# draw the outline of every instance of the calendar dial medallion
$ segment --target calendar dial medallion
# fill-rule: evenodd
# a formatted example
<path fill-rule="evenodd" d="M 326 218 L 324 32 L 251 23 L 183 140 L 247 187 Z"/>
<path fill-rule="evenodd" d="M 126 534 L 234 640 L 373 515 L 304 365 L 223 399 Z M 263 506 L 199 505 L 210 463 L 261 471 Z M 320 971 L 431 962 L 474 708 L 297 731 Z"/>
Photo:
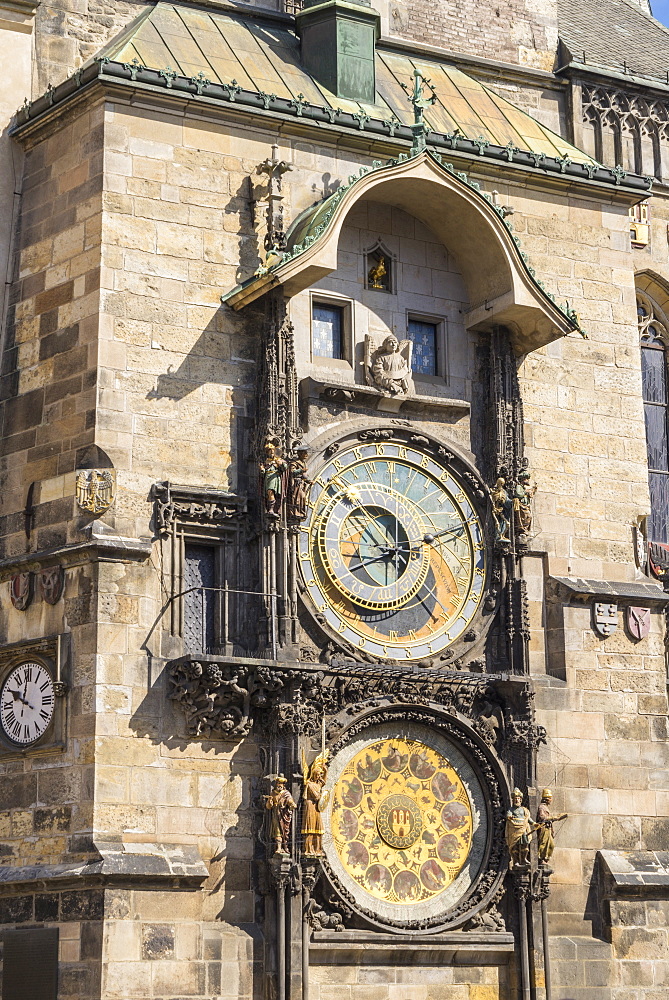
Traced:
<path fill-rule="evenodd" d="M 413 446 L 384 441 L 344 447 L 317 473 L 309 498 L 309 517 L 300 534 L 300 560 L 307 591 L 330 626 L 341 638 L 376 657 L 404 660 L 421 660 L 439 654 L 467 630 L 481 601 L 485 579 L 485 550 L 482 524 L 470 498 L 456 474 L 427 453 Z"/>
<path fill-rule="evenodd" d="M 50 674 L 44 665 L 35 661 L 27 661 L 14 668 L 7 677 L 0 692 L 0 725 L 6 738 L 14 744 L 21 746 L 29 746 L 37 741 L 44 735 L 52 720 L 55 704 L 55 695 L 53 681 Z"/>
<path fill-rule="evenodd" d="M 400 738 L 380 740 L 360 750 L 345 767 L 333 790 L 331 816 L 332 841 L 343 870 L 363 892 L 375 899 L 402 906 L 427 903 L 444 892 L 462 871 L 471 851 L 473 823 L 470 799 L 457 771 L 443 754 L 415 739 Z"/>

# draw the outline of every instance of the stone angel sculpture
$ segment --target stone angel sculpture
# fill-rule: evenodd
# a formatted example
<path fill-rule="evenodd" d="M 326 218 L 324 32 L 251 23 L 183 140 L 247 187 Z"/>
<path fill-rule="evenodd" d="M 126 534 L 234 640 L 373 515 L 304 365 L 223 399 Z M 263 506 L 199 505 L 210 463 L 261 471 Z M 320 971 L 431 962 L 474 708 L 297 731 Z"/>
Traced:
<path fill-rule="evenodd" d="M 364 365 L 367 384 L 377 387 L 393 395 L 405 395 L 413 391 L 411 364 L 413 344 L 411 340 L 398 340 L 392 333 L 382 339 L 369 333 L 365 338 L 365 354 Z"/>

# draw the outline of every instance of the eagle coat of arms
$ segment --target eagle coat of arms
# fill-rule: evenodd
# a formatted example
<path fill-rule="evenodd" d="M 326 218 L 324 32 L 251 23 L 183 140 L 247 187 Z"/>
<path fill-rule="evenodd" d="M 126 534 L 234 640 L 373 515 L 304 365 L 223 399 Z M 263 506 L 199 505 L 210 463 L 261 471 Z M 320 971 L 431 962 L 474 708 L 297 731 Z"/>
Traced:
<path fill-rule="evenodd" d="M 76 497 L 78 506 L 83 510 L 92 514 L 101 514 L 108 510 L 115 498 L 116 484 L 116 470 L 102 469 L 86 469 L 77 471 L 76 484 Z"/>

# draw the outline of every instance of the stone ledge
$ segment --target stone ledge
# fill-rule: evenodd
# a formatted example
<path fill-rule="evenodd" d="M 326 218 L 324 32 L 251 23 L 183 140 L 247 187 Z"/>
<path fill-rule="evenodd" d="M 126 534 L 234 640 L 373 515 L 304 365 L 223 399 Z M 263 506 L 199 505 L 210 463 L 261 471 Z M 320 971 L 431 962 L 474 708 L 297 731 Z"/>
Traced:
<path fill-rule="evenodd" d="M 597 855 L 603 876 L 604 898 L 628 897 L 637 898 L 669 899 L 669 851 L 625 851 L 601 850 Z"/>
<path fill-rule="evenodd" d="M 669 604 L 669 595 L 659 586 L 652 583 L 630 582 L 616 582 L 566 577 L 550 577 L 548 581 L 568 591 L 571 597 L 584 600 L 595 597 L 607 598 L 612 602 L 619 600 L 633 600 L 642 601 L 646 604 Z"/>
<path fill-rule="evenodd" d="M 331 964 L 340 965 L 444 965 L 495 965 L 506 964 L 514 950 L 514 938 L 511 932 L 451 932 L 439 935 L 405 932 L 396 934 L 350 931 L 341 932 L 325 931 L 315 931 L 309 950 L 311 964 L 319 965 Z"/>
<path fill-rule="evenodd" d="M 37 571 L 42 567 L 61 562 L 64 566 L 77 565 L 89 561 L 146 561 L 151 555 L 153 544 L 149 538 L 129 538 L 117 535 L 109 535 L 93 534 L 90 539 L 78 543 L 66 544 L 13 556 L 0 560 L 0 581 L 9 579 L 14 573 L 30 570 Z"/>
<path fill-rule="evenodd" d="M 171 887 L 199 889 L 208 876 L 208 870 L 194 845 L 165 845 L 157 843 L 120 844 L 99 842 L 96 846 L 101 857 L 97 860 L 57 865 L 48 864 L 22 867 L 0 866 L 0 893 L 30 886 L 47 887 L 53 889 L 71 885 L 78 887 L 85 885 L 124 884 L 147 888 L 154 882 L 159 888 Z"/>
<path fill-rule="evenodd" d="M 431 396 L 420 394 L 413 394 L 392 396 L 374 387 L 350 382 L 328 381 L 306 377 L 300 381 L 300 393 L 303 400 L 324 400 L 347 402 L 374 408 L 384 412 L 395 413 L 402 411 L 446 410 L 457 416 L 466 416 L 472 407 L 468 401 L 440 396 Z"/>

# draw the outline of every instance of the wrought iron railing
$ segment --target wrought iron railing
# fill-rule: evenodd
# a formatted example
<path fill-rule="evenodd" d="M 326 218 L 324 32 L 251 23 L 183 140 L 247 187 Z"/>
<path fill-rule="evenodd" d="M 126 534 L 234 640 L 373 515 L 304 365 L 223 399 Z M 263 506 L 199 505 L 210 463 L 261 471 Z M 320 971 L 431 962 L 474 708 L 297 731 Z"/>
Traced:
<path fill-rule="evenodd" d="M 188 611 L 184 607 L 184 639 L 188 630 L 193 638 L 187 641 L 187 646 L 197 645 L 201 648 L 187 648 L 186 652 L 199 655 L 218 654 L 236 644 L 243 646 L 241 628 L 234 623 L 239 622 L 244 609 L 237 608 L 231 609 L 231 595 L 241 595 L 267 600 L 269 605 L 267 611 L 269 615 L 271 656 L 276 659 L 278 647 L 278 603 L 281 596 L 275 591 L 244 590 L 229 587 L 226 582 L 222 587 L 190 587 L 174 595 L 172 600 L 182 599 L 191 594 L 199 594 L 198 600 L 192 604 L 193 610 L 197 609 L 199 613 L 190 623 L 191 627 L 187 628 L 186 618 Z M 246 617 L 252 613 L 252 604 L 257 602 L 246 602 Z M 247 620 L 245 624 L 252 628 L 254 623 Z"/>

